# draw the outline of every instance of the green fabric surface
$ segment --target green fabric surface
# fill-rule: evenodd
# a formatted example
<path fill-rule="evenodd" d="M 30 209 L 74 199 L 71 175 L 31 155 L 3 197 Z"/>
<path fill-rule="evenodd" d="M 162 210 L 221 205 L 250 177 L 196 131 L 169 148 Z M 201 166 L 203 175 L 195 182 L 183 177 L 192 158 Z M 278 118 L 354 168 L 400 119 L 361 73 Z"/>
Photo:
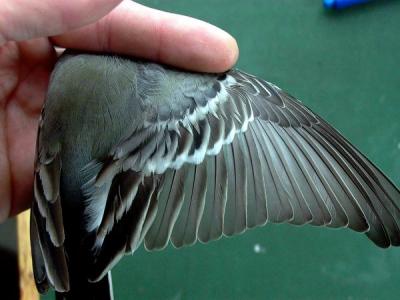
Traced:
<path fill-rule="evenodd" d="M 339 12 L 325 12 L 320 0 L 282 0 L 256 1 L 200 0 L 158 1 L 139 1 L 152 7 L 196 17 L 212 23 L 230 32 L 238 41 L 241 53 L 238 67 L 274 83 L 300 99 L 308 106 L 329 121 L 388 175 L 396 184 L 400 186 L 400 101 L 398 94 L 400 87 L 400 1 L 379 1 Z M 287 225 L 268 225 L 265 227 L 251 230 L 240 236 L 178 250 L 170 246 L 162 252 L 148 253 L 142 248 L 132 256 L 126 257 L 113 269 L 115 299 L 352 299 L 393 299 L 400 294 L 400 249 L 383 250 L 376 247 L 363 235 L 347 230 L 332 230 L 308 226 L 298 227 Z"/>

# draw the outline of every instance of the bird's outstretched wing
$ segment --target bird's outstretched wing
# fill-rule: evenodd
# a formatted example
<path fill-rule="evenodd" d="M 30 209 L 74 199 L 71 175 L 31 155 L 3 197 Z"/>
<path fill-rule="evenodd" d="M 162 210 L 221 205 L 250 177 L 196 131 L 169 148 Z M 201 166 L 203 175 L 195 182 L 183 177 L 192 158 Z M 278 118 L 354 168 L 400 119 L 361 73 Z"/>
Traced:
<path fill-rule="evenodd" d="M 370 239 L 380 247 L 400 244 L 400 192 L 374 165 L 334 129 L 302 104 L 272 84 L 234 69 L 222 75 L 187 74 L 159 66 L 145 63 L 139 67 L 137 85 L 138 93 L 146 119 L 145 123 L 113 149 L 106 161 L 93 163 L 89 168 L 100 165 L 101 172 L 84 187 L 88 199 L 87 214 L 87 230 L 96 233 L 92 280 L 98 280 L 126 252 L 133 252 L 143 240 L 147 249 L 163 249 L 170 240 L 177 247 L 194 244 L 197 240 L 204 242 L 244 232 L 248 228 L 264 225 L 269 222 L 279 223 L 286 222 L 297 225 L 308 224 L 337 228 L 348 227 L 359 232 L 365 232 Z"/>

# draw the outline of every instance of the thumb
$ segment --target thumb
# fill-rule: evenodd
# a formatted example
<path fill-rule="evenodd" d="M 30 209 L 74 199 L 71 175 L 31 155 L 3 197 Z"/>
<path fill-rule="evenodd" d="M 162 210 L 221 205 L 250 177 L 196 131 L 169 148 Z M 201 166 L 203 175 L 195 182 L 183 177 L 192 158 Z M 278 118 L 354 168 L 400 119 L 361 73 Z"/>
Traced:
<path fill-rule="evenodd" d="M 99 19 L 105 15 L 118 5 L 123 0 L 71 0 L 67 1 L 61 0 L 43 0 L 39 1 L 25 0 L 3 0 L 0 9 L 0 46 L 8 41 L 18 41 L 41 37 L 58 35 L 70 30 L 89 24 Z"/>

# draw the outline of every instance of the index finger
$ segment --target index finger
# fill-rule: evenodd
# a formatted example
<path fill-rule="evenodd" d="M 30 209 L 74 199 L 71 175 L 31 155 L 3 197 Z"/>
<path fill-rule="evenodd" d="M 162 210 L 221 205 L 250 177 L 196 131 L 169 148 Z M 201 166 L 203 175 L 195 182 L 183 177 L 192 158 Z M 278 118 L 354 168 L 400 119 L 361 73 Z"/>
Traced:
<path fill-rule="evenodd" d="M 0 46 L 8 41 L 19 41 L 41 37 L 60 34 L 69 30 L 83 26 L 93 22 L 104 16 L 123 0 L 71 0 L 67 1 L 59 0 L 43 0 L 39 1 L 25 0 L 2 0 L 0 7 Z"/>
<path fill-rule="evenodd" d="M 222 72 L 232 67 L 238 58 L 238 49 L 235 39 L 224 31 L 208 23 L 185 16 L 164 12 L 146 7 L 131 1 L 124 1 L 110 13 L 95 23 L 73 31 L 53 37 L 52 41 L 57 45 L 62 47 L 93 51 L 110 52 L 141 57 L 187 69 L 206 72 Z"/>

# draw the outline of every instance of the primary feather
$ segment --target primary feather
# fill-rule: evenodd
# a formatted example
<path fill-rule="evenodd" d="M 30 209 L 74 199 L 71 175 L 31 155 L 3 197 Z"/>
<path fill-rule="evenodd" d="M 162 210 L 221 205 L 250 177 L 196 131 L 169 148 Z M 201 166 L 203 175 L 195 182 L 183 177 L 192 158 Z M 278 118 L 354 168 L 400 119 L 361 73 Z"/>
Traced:
<path fill-rule="evenodd" d="M 111 55 L 69 53 L 60 59 L 52 76 L 40 126 L 35 177 L 35 200 L 32 211 L 33 228 L 32 233 L 36 280 L 41 292 L 50 285 L 60 292 L 69 291 L 76 275 L 76 264 L 80 265 L 80 280 L 99 282 L 124 254 L 134 252 L 142 242 L 148 250 L 162 249 L 171 241 L 177 247 L 194 244 L 198 240 L 206 242 L 228 235 L 239 234 L 247 229 L 272 222 L 276 223 L 307 224 L 337 228 L 346 227 L 365 234 L 380 247 L 400 246 L 400 192 L 376 167 L 333 128 L 298 101 L 274 85 L 238 70 L 231 70 L 223 74 L 203 74 L 186 72 L 147 62 Z"/>

